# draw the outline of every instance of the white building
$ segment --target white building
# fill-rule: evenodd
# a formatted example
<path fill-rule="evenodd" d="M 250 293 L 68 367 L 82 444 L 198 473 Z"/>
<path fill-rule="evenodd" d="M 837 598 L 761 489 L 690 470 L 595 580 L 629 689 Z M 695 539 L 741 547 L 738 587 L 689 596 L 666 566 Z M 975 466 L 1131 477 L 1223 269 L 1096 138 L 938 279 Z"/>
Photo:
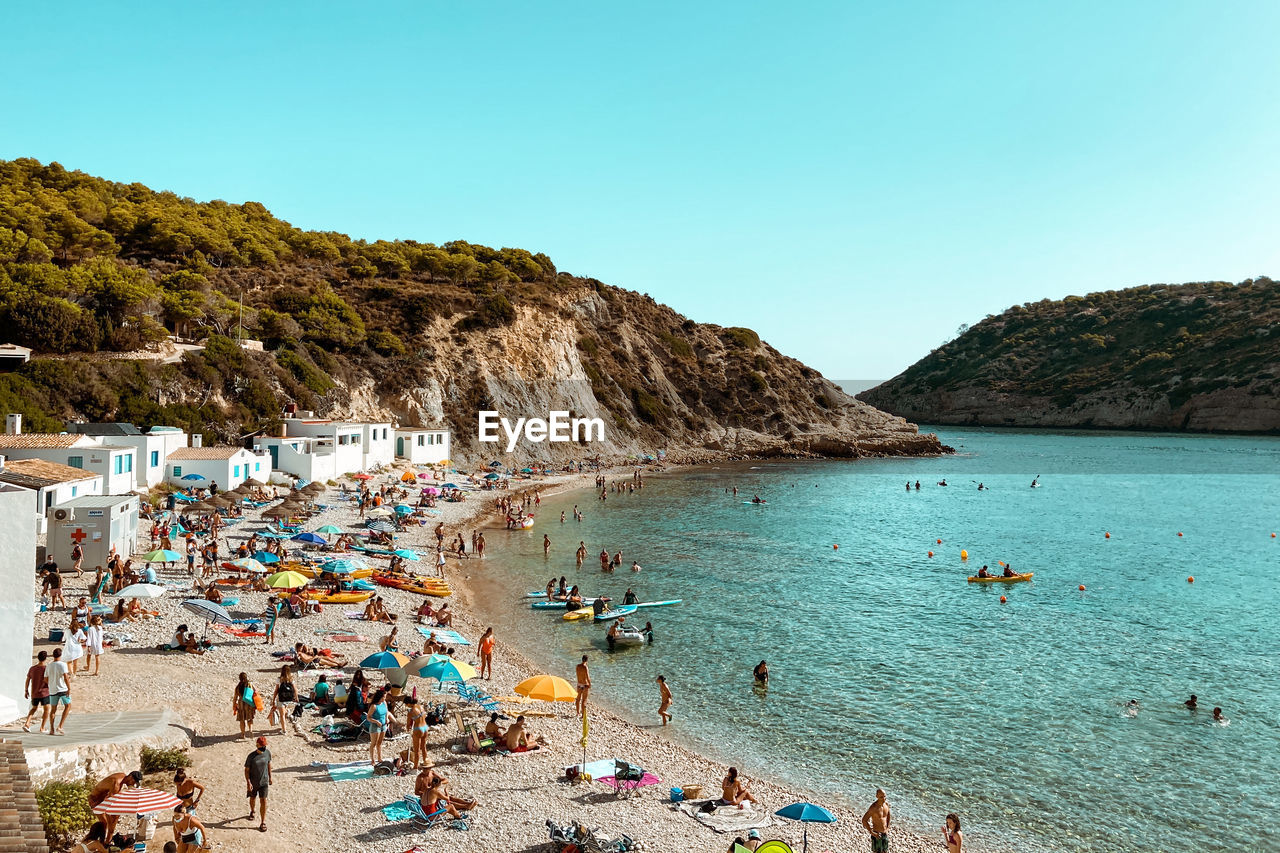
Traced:
<path fill-rule="evenodd" d="M 366 468 L 364 447 L 366 428 L 373 425 L 357 423 L 337 422 L 325 419 L 286 418 L 284 422 L 286 437 L 313 438 L 312 452 L 316 454 L 333 453 L 335 475 L 358 472 Z M 388 449 L 392 445 L 388 439 Z M 386 427 L 390 429 L 389 422 Z"/>
<path fill-rule="evenodd" d="M 36 531 L 30 520 L 35 508 L 36 492 L 5 483 L 0 483 L 0 588 L 9 592 L 0 596 L 0 719 L 6 722 L 18 718 L 29 705 L 21 696 L 26 671 L 32 662 L 32 639 L 34 628 L 34 597 L 32 583 L 36 562 Z"/>
<path fill-rule="evenodd" d="M 46 511 L 53 507 L 78 497 L 103 494 L 103 478 L 85 470 L 40 459 L 6 460 L 0 457 L 0 482 L 29 489 L 36 493 L 35 515 L 36 535 L 46 534 Z"/>
<path fill-rule="evenodd" d="M 363 468 L 368 469 L 390 466 L 394 460 L 394 438 L 392 426 L 389 422 L 362 424 L 363 430 L 363 447 L 364 451 Z"/>
<path fill-rule="evenodd" d="M 182 429 L 166 426 L 154 426 L 144 435 L 134 424 L 122 423 L 104 423 L 94 424 L 77 422 L 68 424 L 68 432 L 91 436 L 100 442 L 134 448 L 134 472 L 139 488 L 150 489 L 164 481 L 165 461 L 172 450 L 187 446 L 187 434 Z"/>
<path fill-rule="evenodd" d="M 274 470 L 307 480 L 324 482 L 337 477 L 337 457 L 332 440 L 298 437 L 260 437 L 254 439 L 254 449 L 269 453 Z"/>
<path fill-rule="evenodd" d="M 232 446 L 219 446 L 209 447 L 195 446 L 175 449 L 167 458 L 165 481 L 176 486 L 196 485 L 200 487 L 207 487 L 216 482 L 220 491 L 237 487 L 246 480 L 252 478 L 266 483 L 272 474 L 272 457 L 267 453 L 250 451 L 242 447 Z M 201 479 L 186 479 L 194 475 Z"/>
<path fill-rule="evenodd" d="M 93 496 L 76 498 L 49 510 L 46 517 L 48 528 L 46 553 L 64 569 L 73 565 L 71 550 L 78 543 L 84 551 L 83 566 L 90 570 L 100 565 L 105 566 L 112 552 L 128 557 L 136 551 L 139 516 L 139 498 L 135 495 L 120 496 Z"/>
<path fill-rule="evenodd" d="M 134 448 L 102 443 L 95 437 L 75 434 L 20 434 L 20 417 L 9 415 L 8 428 L 15 431 L 0 435 L 0 454 L 10 459 L 40 459 L 82 469 L 102 477 L 104 482 L 103 490 L 108 494 L 130 494 L 138 488 L 134 472 Z"/>
<path fill-rule="evenodd" d="M 435 464 L 450 459 L 450 431 L 443 429 L 431 429 L 419 427 L 395 428 L 395 455 L 417 465 Z"/>

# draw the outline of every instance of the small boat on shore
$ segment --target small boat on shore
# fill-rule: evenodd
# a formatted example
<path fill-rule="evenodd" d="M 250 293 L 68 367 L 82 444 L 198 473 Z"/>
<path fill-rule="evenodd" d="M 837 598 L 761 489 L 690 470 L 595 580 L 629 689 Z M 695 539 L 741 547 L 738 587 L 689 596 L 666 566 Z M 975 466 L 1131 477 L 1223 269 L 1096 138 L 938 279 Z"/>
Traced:
<path fill-rule="evenodd" d="M 605 622 L 621 618 L 635 613 L 637 609 L 637 605 L 623 605 L 593 615 L 594 622 Z"/>
<path fill-rule="evenodd" d="M 1009 577 L 999 576 L 986 577 L 972 576 L 968 577 L 968 582 L 973 583 L 1012 583 L 1028 581 L 1032 579 L 1034 572 L 1021 573 Z"/>
<path fill-rule="evenodd" d="M 644 645 L 652 642 L 652 633 L 641 629 L 627 627 L 617 632 L 607 634 L 606 638 L 609 648 L 613 650 L 619 647 L 626 647 Z"/>

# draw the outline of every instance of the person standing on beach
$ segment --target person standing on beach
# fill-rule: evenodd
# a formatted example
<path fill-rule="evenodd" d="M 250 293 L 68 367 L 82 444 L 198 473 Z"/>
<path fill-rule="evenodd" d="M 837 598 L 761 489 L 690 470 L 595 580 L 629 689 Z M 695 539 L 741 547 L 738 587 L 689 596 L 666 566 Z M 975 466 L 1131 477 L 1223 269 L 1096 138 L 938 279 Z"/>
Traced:
<path fill-rule="evenodd" d="M 42 708 L 40 724 L 37 731 L 43 731 L 44 727 L 50 716 L 49 697 L 50 693 L 48 681 L 45 674 L 46 670 L 48 653 L 42 649 L 37 656 L 37 662 L 29 668 L 24 685 L 24 698 L 30 698 L 30 708 L 23 725 L 23 732 L 29 732 L 31 719 L 37 708 Z"/>
<path fill-rule="evenodd" d="M 479 558 L 483 558 L 485 550 L 485 539 L 482 533 L 477 533 L 475 549 L 476 555 Z"/>
<path fill-rule="evenodd" d="M 663 675 L 658 675 L 656 681 L 659 687 L 661 703 L 658 712 L 662 720 L 662 725 L 666 726 L 671 718 L 669 711 L 672 701 L 672 693 Z"/>
<path fill-rule="evenodd" d="M 946 816 L 943 828 L 943 838 L 947 853 L 963 853 L 963 836 L 958 815 L 951 813 Z"/>
<path fill-rule="evenodd" d="M 437 558 L 436 563 L 437 576 L 441 578 L 445 576 L 444 570 L 446 560 L 444 551 L 442 546 L 438 546 Z"/>
<path fill-rule="evenodd" d="M 875 793 L 875 800 L 862 817 L 861 822 L 870 835 L 872 853 L 889 853 L 889 839 L 888 834 L 891 823 L 891 812 L 884 790 L 878 788 Z"/>
<path fill-rule="evenodd" d="M 492 627 L 487 627 L 479 642 L 479 649 L 481 666 L 479 676 L 488 680 L 492 680 L 492 663 L 493 653 L 496 642 Z"/>
<path fill-rule="evenodd" d="M 267 747 L 267 739 L 261 736 L 256 739 L 256 749 L 245 759 L 244 770 L 250 810 L 249 819 L 253 819 L 255 815 L 255 800 L 260 798 L 261 806 L 259 832 L 267 832 L 266 820 L 268 789 L 272 781 L 271 755 Z"/>
<path fill-rule="evenodd" d="M 99 675 L 100 662 L 104 651 L 104 634 L 102 626 L 102 616 L 94 615 L 89 618 L 89 625 L 85 630 L 86 641 L 85 646 L 86 657 L 91 657 L 93 662 L 93 675 Z M 86 658 L 84 670 L 87 676 L 90 662 Z"/>
<path fill-rule="evenodd" d="M 587 664 L 588 656 L 584 654 L 576 669 L 578 695 L 575 701 L 575 708 L 579 716 L 585 717 L 587 700 L 591 684 L 589 672 Z"/>

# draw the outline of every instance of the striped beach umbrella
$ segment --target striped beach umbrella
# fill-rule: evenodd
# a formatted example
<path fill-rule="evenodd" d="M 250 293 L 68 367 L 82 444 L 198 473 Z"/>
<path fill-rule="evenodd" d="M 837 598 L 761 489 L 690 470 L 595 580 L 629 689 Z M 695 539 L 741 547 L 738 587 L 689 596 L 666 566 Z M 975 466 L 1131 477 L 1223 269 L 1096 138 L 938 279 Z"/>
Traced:
<path fill-rule="evenodd" d="M 396 526 L 390 522 L 381 520 L 374 520 L 366 524 L 367 529 L 373 531 L 390 533 L 396 531 Z"/>
<path fill-rule="evenodd" d="M 235 623 L 228 612 L 219 604 L 203 599 L 187 599 L 182 602 L 181 607 L 205 620 L 207 626 L 208 622 L 234 627 Z"/>
<path fill-rule="evenodd" d="M 261 562 L 251 557 L 247 557 L 230 561 L 223 565 L 252 573 L 266 573 L 268 570 Z"/>
<path fill-rule="evenodd" d="M 107 798 L 93 808 L 93 813 L 125 816 L 149 814 L 171 810 L 183 802 L 167 792 L 149 788 L 137 787 L 127 787 Z"/>

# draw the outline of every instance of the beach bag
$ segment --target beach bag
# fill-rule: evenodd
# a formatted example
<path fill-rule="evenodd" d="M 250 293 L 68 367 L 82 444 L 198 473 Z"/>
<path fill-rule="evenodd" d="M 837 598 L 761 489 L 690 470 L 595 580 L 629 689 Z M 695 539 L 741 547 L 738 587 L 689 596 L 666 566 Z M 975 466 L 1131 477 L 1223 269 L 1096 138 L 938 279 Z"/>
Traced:
<path fill-rule="evenodd" d="M 296 691 L 293 682 L 282 682 L 278 689 L 278 697 L 281 704 L 295 701 L 296 697 Z"/>
<path fill-rule="evenodd" d="M 153 840 L 156 827 L 154 818 L 150 815 L 143 815 L 138 817 L 136 833 L 137 840 Z"/>

